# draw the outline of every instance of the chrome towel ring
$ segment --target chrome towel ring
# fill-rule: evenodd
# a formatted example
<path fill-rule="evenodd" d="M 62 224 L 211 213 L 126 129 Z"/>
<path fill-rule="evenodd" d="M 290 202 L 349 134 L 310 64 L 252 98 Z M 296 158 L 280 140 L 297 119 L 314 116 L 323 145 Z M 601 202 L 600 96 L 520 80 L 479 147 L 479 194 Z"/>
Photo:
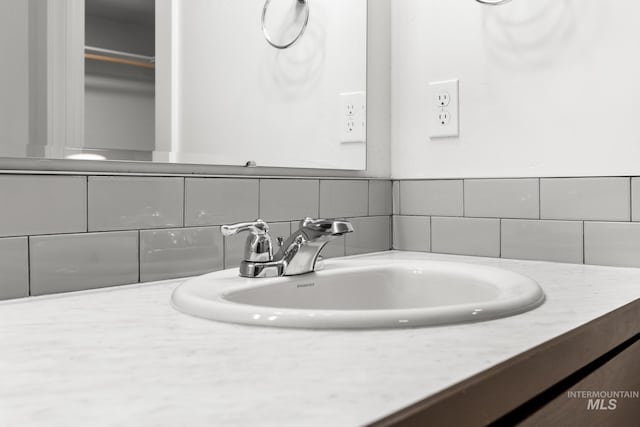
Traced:
<path fill-rule="evenodd" d="M 278 44 L 274 42 L 271 36 L 267 30 L 265 22 L 266 20 L 266 14 L 268 10 L 271 0 L 266 0 L 263 8 L 262 15 L 262 31 L 267 42 L 273 47 L 277 49 L 286 49 L 290 47 L 298 41 L 302 36 L 307 28 L 310 14 L 308 0 L 297 0 L 298 4 L 304 5 L 305 15 L 304 22 L 299 32 L 295 38 L 291 41 L 287 43 L 283 44 Z"/>
<path fill-rule="evenodd" d="M 486 5 L 490 5 L 494 6 L 504 4 L 509 2 L 512 0 L 475 0 L 478 1 L 478 2 Z"/>

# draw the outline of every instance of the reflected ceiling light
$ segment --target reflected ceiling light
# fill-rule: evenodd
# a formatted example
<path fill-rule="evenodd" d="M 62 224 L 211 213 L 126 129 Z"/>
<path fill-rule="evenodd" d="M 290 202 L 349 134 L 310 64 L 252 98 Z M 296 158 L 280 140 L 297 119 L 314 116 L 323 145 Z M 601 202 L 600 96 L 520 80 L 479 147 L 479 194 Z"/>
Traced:
<path fill-rule="evenodd" d="M 66 159 L 81 160 L 107 160 L 105 156 L 96 154 L 86 153 L 77 153 L 79 154 L 75 154 L 69 155 L 65 157 Z"/>

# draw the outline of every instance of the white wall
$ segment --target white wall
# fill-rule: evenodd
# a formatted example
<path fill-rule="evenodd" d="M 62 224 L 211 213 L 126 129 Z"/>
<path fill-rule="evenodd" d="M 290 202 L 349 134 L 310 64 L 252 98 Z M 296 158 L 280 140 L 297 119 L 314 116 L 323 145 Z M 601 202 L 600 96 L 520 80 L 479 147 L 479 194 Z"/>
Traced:
<path fill-rule="evenodd" d="M 472 0 L 392 0 L 392 177 L 397 178 L 495 177 L 640 174 L 640 37 L 640 2 L 633 0 L 516 0 L 499 7 L 486 7 Z M 429 141 L 427 123 L 428 105 L 427 82 L 460 78 L 460 138 Z"/>
<path fill-rule="evenodd" d="M 2 66 L 0 66 L 0 155 L 21 157 L 25 155 L 25 147 L 29 140 L 29 86 L 30 82 L 29 63 L 29 1 L 15 1 L 1 0 L 0 5 L 0 54 L 2 58 Z"/>
<path fill-rule="evenodd" d="M 239 165 L 254 159 L 260 166 L 365 169 L 366 145 L 362 143 L 340 144 L 340 92 L 366 91 L 366 41 L 367 27 L 366 0 L 338 0 L 310 1 L 311 17 L 307 31 L 299 43 L 284 51 L 279 51 L 267 45 L 259 26 L 264 0 L 226 1 L 190 0 L 178 2 L 176 25 L 177 54 L 171 59 L 178 64 L 177 97 L 173 101 L 178 113 L 173 149 L 179 153 L 174 160 L 190 162 Z M 162 65 L 159 51 L 158 68 Z"/>

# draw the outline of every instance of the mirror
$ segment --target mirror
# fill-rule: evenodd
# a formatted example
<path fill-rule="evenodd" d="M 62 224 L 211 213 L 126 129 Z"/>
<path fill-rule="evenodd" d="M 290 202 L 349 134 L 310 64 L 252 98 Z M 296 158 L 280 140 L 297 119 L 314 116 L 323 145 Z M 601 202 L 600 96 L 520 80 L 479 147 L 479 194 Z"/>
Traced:
<path fill-rule="evenodd" d="M 0 51 L 7 65 L 0 70 L 0 156 L 161 162 L 224 165 L 359 170 L 366 170 L 366 106 L 367 0 L 246 0 L 235 2 L 218 0 L 9 0 L 0 3 Z"/>

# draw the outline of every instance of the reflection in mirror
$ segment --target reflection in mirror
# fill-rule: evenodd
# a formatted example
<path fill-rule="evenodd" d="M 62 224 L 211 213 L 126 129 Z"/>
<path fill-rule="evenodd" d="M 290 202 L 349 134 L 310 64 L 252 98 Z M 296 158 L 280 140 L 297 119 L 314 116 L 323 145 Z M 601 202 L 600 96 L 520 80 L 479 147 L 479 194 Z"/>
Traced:
<path fill-rule="evenodd" d="M 341 1 L 249 0 L 238 2 L 215 0 L 7 0 L 0 3 L 0 52 L 8 65 L 0 70 L 0 156 L 171 162 L 244 166 L 248 163 L 260 166 L 364 170 L 366 166 L 366 0 Z"/>
<path fill-rule="evenodd" d="M 98 155 L 108 159 L 129 160 L 151 160 L 155 145 L 155 0 L 85 0 L 84 41 L 85 72 L 84 97 L 84 141 L 80 147 L 67 147 L 66 157 L 75 156 Z"/>

